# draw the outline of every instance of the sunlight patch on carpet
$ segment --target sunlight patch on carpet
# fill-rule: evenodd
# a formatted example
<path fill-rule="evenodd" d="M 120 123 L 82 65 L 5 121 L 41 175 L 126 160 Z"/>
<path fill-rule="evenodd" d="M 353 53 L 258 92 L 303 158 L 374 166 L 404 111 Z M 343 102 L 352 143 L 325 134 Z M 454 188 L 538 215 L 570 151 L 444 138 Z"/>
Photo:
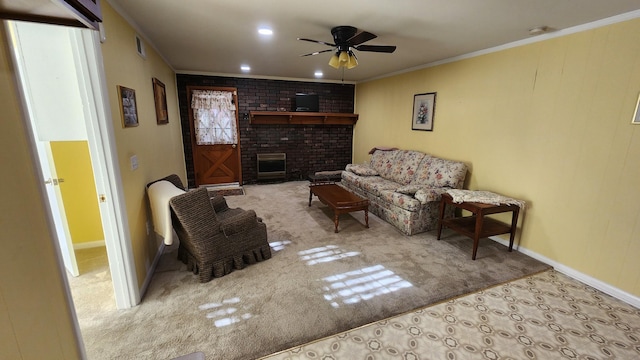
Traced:
<path fill-rule="evenodd" d="M 403 279 L 392 271 L 387 269 L 381 265 L 372 266 L 327 277 L 321 279 L 330 284 L 323 287 L 323 291 L 325 291 L 324 298 L 331 303 L 332 307 L 336 308 L 340 307 L 340 302 L 345 305 L 358 303 L 361 301 L 369 300 L 377 296 L 391 293 L 405 288 L 414 287 L 411 283 Z"/>
<path fill-rule="evenodd" d="M 307 262 L 307 265 L 312 265 L 329 262 L 349 257 L 357 256 L 361 252 L 350 251 L 352 252 L 346 252 L 337 246 L 333 245 L 328 245 L 326 246 L 320 247 L 309 249 L 310 250 L 299 251 L 298 254 L 302 260 Z"/>
<path fill-rule="evenodd" d="M 279 251 L 284 250 L 287 245 L 291 244 L 291 241 L 287 240 L 281 240 L 283 241 L 278 241 L 270 242 L 269 244 L 271 248 L 271 250 L 275 251 Z"/>
<path fill-rule="evenodd" d="M 232 315 L 238 312 L 235 304 L 240 303 L 240 298 L 234 297 L 235 298 L 226 299 L 221 303 L 211 303 L 200 305 L 198 309 L 206 311 L 214 309 L 214 311 L 206 312 L 206 318 L 214 320 L 214 325 L 218 328 L 231 325 L 247 319 L 251 318 L 253 314 L 247 313 L 240 315 Z"/>

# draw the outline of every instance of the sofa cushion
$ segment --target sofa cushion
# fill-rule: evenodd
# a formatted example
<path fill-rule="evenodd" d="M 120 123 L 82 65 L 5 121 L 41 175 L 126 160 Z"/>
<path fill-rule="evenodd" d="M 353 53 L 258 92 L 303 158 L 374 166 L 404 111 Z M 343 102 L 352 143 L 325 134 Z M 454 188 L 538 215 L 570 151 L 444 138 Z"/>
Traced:
<path fill-rule="evenodd" d="M 400 150 L 376 150 L 371 156 L 370 163 L 371 167 L 378 172 L 379 175 L 385 178 L 389 178 L 394 164 L 395 158 L 398 154 Z"/>
<path fill-rule="evenodd" d="M 342 180 L 345 184 L 349 184 L 358 188 L 365 192 L 373 195 L 374 196 L 378 196 L 381 190 L 389 190 L 396 191 L 394 190 L 400 186 L 396 183 L 385 179 L 379 176 L 361 176 L 354 173 L 345 170 L 342 174 Z"/>
<path fill-rule="evenodd" d="M 414 196 L 421 204 L 425 204 L 432 201 L 440 201 L 442 194 L 447 192 L 448 188 L 421 188 L 416 192 Z"/>
<path fill-rule="evenodd" d="M 432 158 L 431 165 L 430 163 L 427 178 L 427 184 L 434 187 L 439 187 L 462 188 L 464 180 L 466 176 L 467 167 L 464 163 L 447 160 L 439 158 Z"/>
<path fill-rule="evenodd" d="M 348 164 L 344 170 L 349 171 L 355 174 L 363 176 L 375 176 L 379 173 L 368 165 L 364 164 Z"/>
<path fill-rule="evenodd" d="M 425 187 L 424 185 L 406 185 L 396 189 L 396 192 L 402 193 L 403 194 L 412 196 L 419 190 Z"/>
<path fill-rule="evenodd" d="M 420 210 L 422 206 L 421 202 L 411 196 L 406 195 L 396 192 L 392 190 L 383 190 L 379 192 L 379 197 L 388 203 L 392 204 L 408 211 L 416 212 Z"/>
<path fill-rule="evenodd" d="M 390 180 L 385 179 L 379 176 L 369 176 L 365 177 L 361 177 L 360 182 L 360 186 L 364 191 L 372 194 L 376 196 L 380 196 L 381 191 L 389 190 L 394 192 L 399 186 L 398 184 Z"/>
<path fill-rule="evenodd" d="M 413 180 L 415 173 L 425 154 L 421 152 L 408 150 L 398 150 L 395 158 L 394 159 L 388 179 L 395 181 L 402 185 L 408 184 Z"/>
<path fill-rule="evenodd" d="M 422 185 L 426 184 L 427 174 L 428 170 L 433 158 L 430 154 L 426 154 L 421 161 L 416 170 L 414 177 L 410 183 L 410 185 Z"/>
<path fill-rule="evenodd" d="M 423 159 L 416 174 L 416 175 L 410 185 L 417 185 L 421 184 L 433 188 L 443 187 L 456 188 L 462 188 L 466 176 L 467 168 L 466 164 L 459 162 L 434 157 L 430 157 L 427 159 Z"/>

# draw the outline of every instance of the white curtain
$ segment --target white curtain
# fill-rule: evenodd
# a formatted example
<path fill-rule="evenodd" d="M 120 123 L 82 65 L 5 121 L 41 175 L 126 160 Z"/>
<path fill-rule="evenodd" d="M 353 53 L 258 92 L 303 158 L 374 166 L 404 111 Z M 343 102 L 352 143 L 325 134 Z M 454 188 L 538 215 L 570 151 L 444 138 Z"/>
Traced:
<path fill-rule="evenodd" d="M 197 145 L 230 144 L 237 144 L 236 112 L 236 108 L 233 102 L 233 92 L 225 91 L 194 90 L 192 94 L 192 102 L 191 106 L 193 110 L 195 134 Z"/>

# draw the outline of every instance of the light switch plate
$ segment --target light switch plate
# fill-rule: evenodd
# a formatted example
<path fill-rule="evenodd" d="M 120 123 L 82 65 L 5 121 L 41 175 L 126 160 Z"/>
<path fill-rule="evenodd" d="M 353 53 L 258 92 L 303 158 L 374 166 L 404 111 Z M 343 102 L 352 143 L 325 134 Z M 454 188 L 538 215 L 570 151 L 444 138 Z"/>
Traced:
<path fill-rule="evenodd" d="M 130 157 L 130 163 L 131 169 L 132 171 L 137 169 L 138 167 L 138 162 L 137 155 L 134 155 Z"/>

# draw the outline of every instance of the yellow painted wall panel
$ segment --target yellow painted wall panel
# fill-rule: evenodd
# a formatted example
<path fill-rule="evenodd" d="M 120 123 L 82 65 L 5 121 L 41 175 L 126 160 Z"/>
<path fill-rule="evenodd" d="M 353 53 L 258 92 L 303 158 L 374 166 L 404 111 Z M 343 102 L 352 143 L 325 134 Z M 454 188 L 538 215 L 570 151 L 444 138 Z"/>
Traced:
<path fill-rule="evenodd" d="M 377 145 L 419 150 L 449 159 L 463 161 L 470 166 L 467 188 L 494 191 L 526 200 L 528 204 L 520 229 L 520 244 L 538 254 L 639 296 L 638 275 L 626 275 L 640 273 L 640 265 L 625 252 L 636 247 L 640 191 L 632 191 L 637 182 L 640 165 L 640 149 L 632 145 L 639 141 L 640 131 L 630 121 L 640 87 L 640 18 L 595 29 L 360 84 L 356 88 L 356 109 L 360 116 L 354 136 L 354 162 L 368 161 L 367 151 Z M 413 94 L 437 91 L 434 132 L 412 131 L 410 127 Z"/>
<path fill-rule="evenodd" d="M 53 158 L 58 176 L 65 180 L 59 184 L 70 234 L 74 244 L 104 240 L 104 235 L 100 213 L 92 165 L 87 141 L 55 141 L 50 143 Z"/>
<path fill-rule="evenodd" d="M 149 182 L 173 173 L 178 174 L 186 183 L 186 171 L 182 141 L 182 131 L 180 122 L 175 77 L 175 73 L 155 51 L 151 46 L 145 43 L 146 58 L 141 57 L 136 51 L 135 30 L 108 2 L 102 2 L 103 23 L 107 39 L 101 46 L 107 82 L 107 87 L 117 153 L 120 168 L 133 254 L 139 287 L 145 279 L 161 244 L 152 233 L 147 235 L 146 222 L 151 219 L 148 209 L 145 186 Z M 135 90 L 139 123 L 137 127 L 123 128 L 118 98 L 117 86 L 124 86 Z M 169 123 L 165 125 L 158 125 L 156 119 L 152 81 L 154 77 L 165 83 Z M 132 170 L 130 159 L 134 154 L 137 158 L 138 168 Z"/>

